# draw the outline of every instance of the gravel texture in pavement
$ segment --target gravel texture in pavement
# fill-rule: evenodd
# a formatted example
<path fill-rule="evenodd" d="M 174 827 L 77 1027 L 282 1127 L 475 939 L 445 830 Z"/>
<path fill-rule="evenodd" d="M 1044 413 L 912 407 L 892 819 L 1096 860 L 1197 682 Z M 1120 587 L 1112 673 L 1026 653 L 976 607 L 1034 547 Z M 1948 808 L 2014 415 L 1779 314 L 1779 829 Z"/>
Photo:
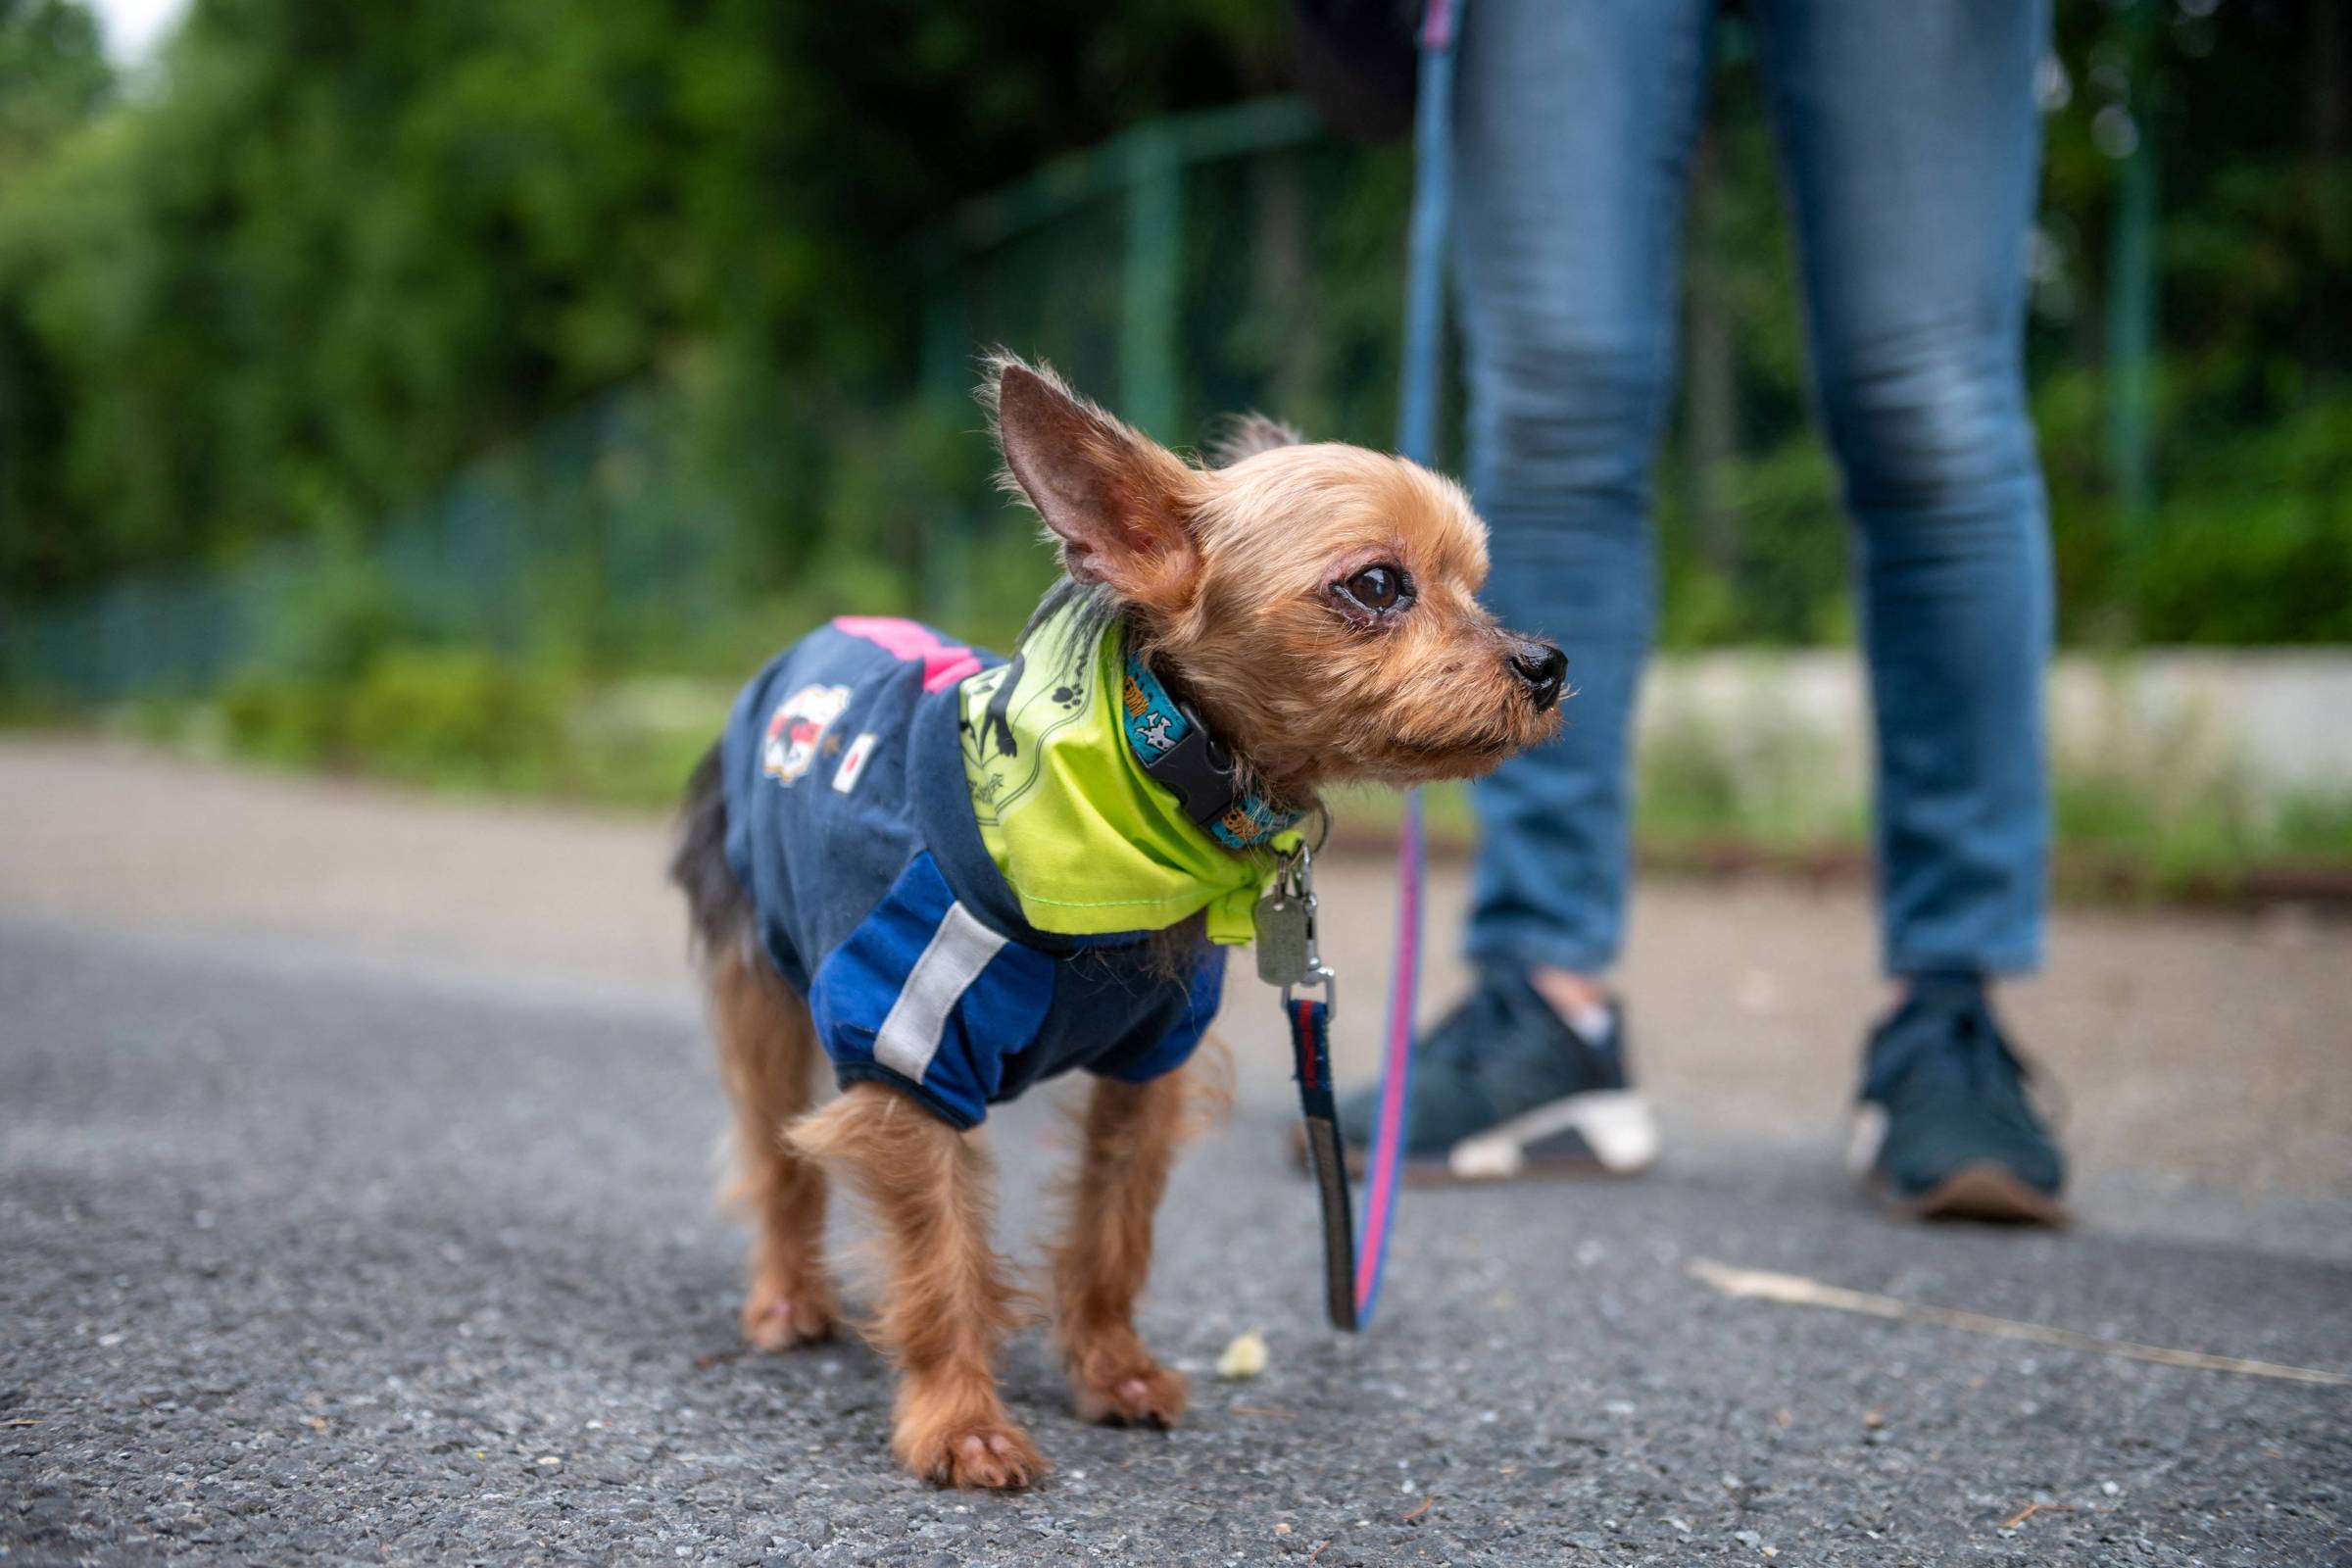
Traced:
<path fill-rule="evenodd" d="M 2028 1235 L 1907 1227 L 1864 1208 L 1827 1161 L 1776 1145 L 1626 1182 L 1407 1193 L 1381 1320 L 1353 1341 L 1323 1328 L 1315 1290 L 1313 1198 L 1283 1157 L 1284 1104 L 1248 1073 L 1240 1111 L 1179 1169 L 1143 1326 L 1195 1380 L 1195 1413 L 1172 1435 L 1090 1429 L 1073 1420 L 1041 1335 L 1024 1334 L 1004 1361 L 1007 1395 L 1056 1467 L 1041 1489 L 1014 1497 L 944 1494 L 892 1470 L 887 1369 L 855 1340 L 778 1357 L 740 1354 L 733 1328 L 742 1240 L 713 1210 L 713 1146 L 723 1115 L 705 1046 L 686 1012 L 545 984 L 458 986 L 242 934 L 135 938 L 19 919 L 0 924 L 0 1559 L 26 1561 L 883 1564 L 1893 1563 L 2314 1564 L 2352 1558 L 2352 1391 L 2173 1368 L 1714 1294 L 1687 1273 L 1697 1256 L 2093 1333 L 2317 1367 L 2352 1369 L 2352 1269 L 2288 1240 L 2211 1241 L 2151 1229 Z M 1047 1094 L 994 1117 L 1009 1246 L 1033 1256 L 1044 1178 L 1066 1151 Z M 1210 1369 L 1233 1335 L 1255 1326 L 1272 1350 L 1262 1377 L 1223 1384 Z"/>

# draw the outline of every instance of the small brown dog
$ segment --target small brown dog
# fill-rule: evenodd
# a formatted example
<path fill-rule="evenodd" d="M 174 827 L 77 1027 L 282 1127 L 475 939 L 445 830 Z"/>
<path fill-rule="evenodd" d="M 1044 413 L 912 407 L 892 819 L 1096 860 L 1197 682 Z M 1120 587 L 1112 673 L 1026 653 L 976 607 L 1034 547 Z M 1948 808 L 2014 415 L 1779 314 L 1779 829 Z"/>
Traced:
<path fill-rule="evenodd" d="M 1555 647 L 1502 631 L 1475 599 L 1487 569 L 1484 527 L 1455 484 L 1406 461 L 1340 444 L 1308 444 L 1262 418 L 1241 421 L 1213 466 L 1188 463 L 1077 397 L 1050 373 L 1002 358 L 985 382 L 1011 491 L 1037 509 L 1068 571 L 1004 664 L 906 621 L 846 616 L 787 651 L 754 681 L 692 784 L 672 877 L 688 895 L 736 1123 L 739 1200 L 758 1227 L 742 1327 L 755 1347 L 776 1350 L 832 1334 L 841 1311 L 821 1254 L 827 1174 L 844 1176 L 875 1208 L 887 1271 L 883 1306 L 865 1332 L 899 1366 L 893 1451 L 915 1474 L 955 1486 L 1020 1487 L 1043 1473 L 1040 1453 L 1001 1403 L 990 1358 L 1019 1320 L 1019 1295 L 991 1248 L 992 1169 L 974 1128 L 987 1109 L 1039 1078 L 1081 1065 L 1095 1074 L 1052 1278 L 1053 1315 L 1078 1413 L 1089 1420 L 1165 1427 L 1185 1409 L 1186 1384 L 1144 1348 L 1132 1319 L 1151 1262 L 1154 1216 L 1195 1095 L 1185 1064 L 1216 1005 L 1224 954 L 1274 867 L 1268 843 L 1336 780 L 1420 781 L 1473 776 L 1556 730 L 1566 662 Z M 813 1114 L 819 1062 L 830 1058 L 844 1093 Z"/>

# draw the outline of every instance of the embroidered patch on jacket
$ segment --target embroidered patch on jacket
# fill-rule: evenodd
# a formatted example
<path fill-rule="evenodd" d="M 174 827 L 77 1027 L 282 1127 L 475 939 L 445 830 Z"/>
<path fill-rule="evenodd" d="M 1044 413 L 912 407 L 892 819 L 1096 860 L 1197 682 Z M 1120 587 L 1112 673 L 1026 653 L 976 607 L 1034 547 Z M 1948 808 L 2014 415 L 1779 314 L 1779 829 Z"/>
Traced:
<path fill-rule="evenodd" d="M 787 787 L 810 770 L 826 732 L 848 705 L 852 690 L 842 685 L 808 685 L 796 690 L 781 703 L 767 724 L 761 754 L 763 772 Z"/>
<path fill-rule="evenodd" d="M 871 731 L 859 732 L 847 748 L 832 780 L 832 789 L 846 796 L 854 791 L 878 741 L 877 733 Z"/>

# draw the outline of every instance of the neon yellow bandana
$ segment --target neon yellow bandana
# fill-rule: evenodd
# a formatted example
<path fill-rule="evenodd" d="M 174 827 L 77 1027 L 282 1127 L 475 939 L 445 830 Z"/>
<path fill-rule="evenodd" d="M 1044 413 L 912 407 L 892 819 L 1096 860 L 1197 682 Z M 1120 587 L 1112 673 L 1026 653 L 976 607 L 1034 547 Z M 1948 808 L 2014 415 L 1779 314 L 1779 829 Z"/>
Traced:
<path fill-rule="evenodd" d="M 1058 612 L 1024 642 L 1020 658 L 961 683 L 961 732 L 966 778 L 983 843 L 1030 923 L 1049 933 L 1090 935 L 1164 929 L 1204 908 L 1210 940 L 1236 946 L 1251 939 L 1251 908 L 1276 866 L 1270 850 L 1227 850 L 1190 820 L 1174 794 L 1143 773 L 1110 694 L 1121 685 L 1122 634 L 1115 626 L 1087 645 L 1077 637 L 1076 605 Z"/>

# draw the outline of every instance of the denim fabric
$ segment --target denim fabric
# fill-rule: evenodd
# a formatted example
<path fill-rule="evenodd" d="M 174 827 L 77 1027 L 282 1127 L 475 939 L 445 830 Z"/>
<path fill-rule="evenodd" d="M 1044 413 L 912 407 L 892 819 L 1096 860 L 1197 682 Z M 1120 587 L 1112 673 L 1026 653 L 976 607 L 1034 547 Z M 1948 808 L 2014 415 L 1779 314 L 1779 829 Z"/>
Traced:
<path fill-rule="evenodd" d="M 2040 955 L 2047 811 L 2039 685 L 2052 632 L 2047 519 L 2021 374 L 2025 260 L 2040 152 L 2032 79 L 2049 28 L 2043 0 L 1754 0 L 1748 7 L 1797 236 L 1816 410 L 1839 466 L 1853 526 L 1877 739 L 1878 857 L 1886 963 L 1891 972 L 2027 970 Z M 1505 765 L 1476 791 L 1484 834 L 1469 945 L 1476 959 L 1601 971 L 1618 955 L 1628 871 L 1628 728 L 1652 623 L 1649 474 L 1671 389 L 1684 183 L 1707 75 L 1714 0 L 1476 0 L 1465 11 L 1455 133 L 1456 278 L 1468 364 L 1471 489 L 1494 533 L 1490 603 L 1508 624 L 1561 643 L 1575 691 L 1561 739 Z"/>

